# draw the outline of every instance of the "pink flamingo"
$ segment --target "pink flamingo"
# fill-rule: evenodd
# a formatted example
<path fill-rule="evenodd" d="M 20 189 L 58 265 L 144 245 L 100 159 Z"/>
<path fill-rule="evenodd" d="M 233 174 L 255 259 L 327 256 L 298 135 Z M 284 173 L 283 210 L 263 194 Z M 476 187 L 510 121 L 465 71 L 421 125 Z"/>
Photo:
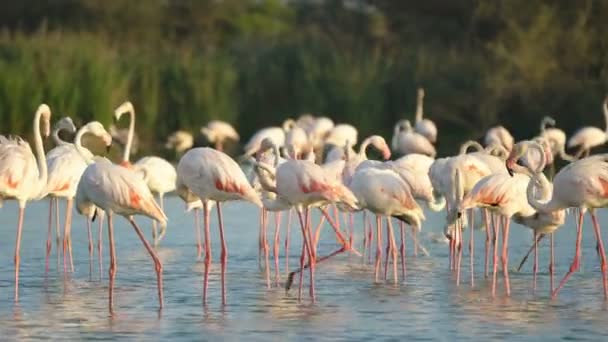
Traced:
<path fill-rule="evenodd" d="M 392 252 L 393 262 L 393 270 L 394 282 L 397 283 L 397 249 L 394 237 L 390 216 L 393 216 L 411 225 L 416 229 L 420 229 L 421 221 L 425 219 L 422 210 L 413 197 L 409 186 L 398 174 L 391 170 L 385 170 L 374 168 L 366 168 L 355 173 L 352 180 L 350 187 L 357 199 L 360 208 L 364 208 L 376 214 L 377 218 L 377 240 L 376 258 L 375 269 L 375 281 L 377 282 L 382 253 L 381 250 L 381 216 L 386 216 L 388 233 L 387 239 L 390 247 L 387 253 Z M 387 254 L 387 263 L 389 257 Z"/>
<path fill-rule="evenodd" d="M 57 198 L 52 197 L 49 201 L 48 229 L 48 233 L 46 247 L 45 269 L 48 273 L 49 258 L 51 251 L 52 244 L 51 241 L 51 236 L 53 216 L 53 212 L 55 211 L 55 229 L 56 235 L 57 257 L 57 268 L 59 268 L 60 256 L 59 249 L 60 251 L 60 245 L 59 210 Z M 57 147 L 72 144 L 61 139 L 59 133 L 64 130 L 72 133 L 76 133 L 76 128 L 71 118 L 69 117 L 64 117 L 55 123 L 53 128 L 52 137 L 56 147 L 47 153 L 47 159 Z"/>
<path fill-rule="evenodd" d="M 94 205 L 104 210 L 107 216 L 110 251 L 109 286 L 109 311 L 113 313 L 113 292 L 117 266 L 113 229 L 113 215 L 117 214 L 125 217 L 131 224 L 153 260 L 157 277 L 158 296 L 160 309 L 163 307 L 163 294 L 162 263 L 158 256 L 146 239 L 134 219 L 132 215 L 143 215 L 159 221 L 162 226 L 166 225 L 167 219 L 164 213 L 155 201 L 153 196 L 143 179 L 129 169 L 116 165 L 105 159 L 101 159 L 86 168 L 79 182 L 76 195 L 76 206 L 78 211 L 85 214 L 89 212 Z"/>
<path fill-rule="evenodd" d="M 608 95 L 603 102 L 603 110 L 606 129 L 602 130 L 596 127 L 588 126 L 580 129 L 572 135 L 568 142 L 568 147 L 571 148 L 578 147 L 579 149 L 574 158 L 579 158 L 582 156 L 589 156 L 590 150 L 595 147 L 605 144 L 608 138 Z"/>
<path fill-rule="evenodd" d="M 564 222 L 566 212 L 537 212 L 528 202 L 526 195 L 530 180 L 530 174 L 518 174 L 512 177 L 507 174 L 492 174 L 481 179 L 463 199 L 459 206 L 459 213 L 469 208 L 484 207 L 504 217 L 503 230 L 503 246 L 501 260 L 505 282 L 506 295 L 510 294 L 508 271 L 508 244 L 509 224 L 512 217 L 517 222 L 523 223 L 535 231 L 535 242 L 537 233 L 545 233 L 552 232 Z M 497 250 L 495 246 L 494 251 L 494 266 L 492 288 L 492 294 L 495 295 L 495 287 L 497 264 Z M 543 148 L 538 144 L 529 142 L 537 150 L 544 154 Z M 544 157 L 541 164 L 535 172 L 540 173 L 544 165 Z M 543 197 L 549 197 L 549 192 L 539 194 Z M 495 225 L 494 235 L 497 239 L 498 229 Z M 535 262 L 535 275 L 537 267 Z M 550 271 L 553 268 L 551 263 Z"/>
<path fill-rule="evenodd" d="M 219 120 L 211 120 L 204 126 L 200 130 L 201 134 L 206 138 L 209 143 L 214 144 L 215 149 L 223 152 L 224 142 L 230 140 L 238 142 L 240 138 L 239 135 L 232 125 L 226 122 Z"/>
<path fill-rule="evenodd" d="M 514 138 L 506 128 L 502 126 L 496 126 L 491 128 L 487 131 L 484 140 L 484 145 L 489 146 L 496 144 L 501 146 L 507 150 L 507 151 L 511 151 L 513 147 L 514 142 Z"/>
<path fill-rule="evenodd" d="M 175 168 L 167 160 L 154 156 L 140 158 L 133 166 L 135 171 L 143 172 L 144 179 L 152 193 L 158 196 L 158 201 L 162 210 L 164 210 L 164 195 L 175 190 L 177 176 Z M 159 235 L 157 232 L 156 220 L 153 220 L 153 243 L 156 247 L 165 234 L 165 231 L 161 230 Z"/>
<path fill-rule="evenodd" d="M 336 125 L 330 130 L 325 139 L 325 144 L 329 145 L 333 145 L 339 147 L 344 147 L 347 143 L 347 142 L 353 145 L 356 145 L 358 140 L 358 131 L 353 125 L 341 123 Z"/>
<path fill-rule="evenodd" d="M 400 120 L 395 126 L 391 145 L 394 152 L 399 155 L 405 155 L 413 153 L 422 154 L 432 157 L 435 157 L 436 153 L 436 149 L 432 144 L 425 136 L 414 131 L 410 124 L 409 120 Z"/>
<path fill-rule="evenodd" d="M 577 228 L 577 236 L 575 248 L 575 254 L 569 270 L 559 284 L 553 291 L 553 296 L 556 296 L 572 274 L 580 268 L 582 232 L 584 212 L 589 209 L 597 241 L 598 250 L 601 260 L 602 277 L 604 289 L 604 295 L 608 300 L 608 281 L 606 277 L 607 266 L 604 246 L 602 241 L 599 221 L 596 216 L 596 209 L 608 206 L 608 154 L 603 154 L 585 158 L 574 162 L 561 169 L 556 175 L 553 182 L 554 189 L 551 198 L 545 202 L 528 195 L 529 204 L 536 210 L 540 212 L 550 212 L 573 207 L 579 209 Z M 513 150 L 506 163 L 509 172 L 528 172 L 526 168 L 515 163 L 526 151 L 530 146 L 523 143 Z M 537 172 L 529 186 L 540 186 L 541 192 L 550 186 Z"/>
<path fill-rule="evenodd" d="M 48 176 L 46 160 L 41 135 L 41 124 L 42 126 L 42 133 L 46 138 L 50 132 L 50 123 L 51 111 L 48 105 L 42 103 L 37 110 L 33 122 L 36 157 L 32 152 L 29 144 L 20 138 L 10 139 L 0 136 L 0 203 L 5 199 L 14 199 L 18 201 L 19 209 L 14 261 L 15 265 L 15 287 L 14 300 L 18 301 L 19 272 L 20 260 L 20 247 L 25 207 L 28 200 L 39 199 L 44 191 Z"/>
<path fill-rule="evenodd" d="M 63 245 L 64 265 L 64 271 L 67 271 L 67 266 L 66 258 L 69 258 L 70 268 L 72 272 L 74 271 L 72 255 L 71 233 L 72 213 L 73 200 L 76 194 L 77 186 L 80 179 L 84 171 L 89 164 L 93 163 L 93 155 L 89 150 L 82 146 L 82 137 L 86 134 L 91 134 L 102 139 L 108 149 L 112 143 L 112 137 L 105 129 L 101 123 L 94 121 L 83 126 L 77 133 L 73 144 L 60 145 L 49 152 L 47 156 L 48 178 L 45 190 L 46 194 L 57 201 L 60 198 L 66 198 L 66 210 Z M 88 223 L 90 267 L 92 271 L 92 253 L 93 249 L 90 228 Z M 49 237 L 47 240 L 47 262 L 50 242 L 50 225 L 49 227 Z"/>
<path fill-rule="evenodd" d="M 566 140 L 566 135 L 564 131 L 558 128 L 554 127 L 547 127 L 547 125 L 555 126 L 555 121 L 552 117 L 545 116 L 542 120 L 540 126 L 540 132 L 539 137 L 546 139 L 549 143 L 551 148 L 552 154 L 555 157 L 559 156 L 562 159 L 570 162 L 576 159 L 574 156 L 569 155 L 565 152 Z"/>
<path fill-rule="evenodd" d="M 326 203 L 334 203 L 339 202 L 351 207 L 356 207 L 356 197 L 343 185 L 330 177 L 322 167 L 308 160 L 288 160 L 277 167 L 275 174 L 276 186 L 274 190 L 277 195 L 272 204 L 279 206 L 296 206 L 303 237 L 303 251 L 300 261 L 300 270 L 304 270 L 304 251 L 308 255 L 310 275 L 310 298 L 315 302 L 315 266 L 317 262 L 316 247 L 316 240 L 313 236 L 309 221 L 309 207 Z M 343 237 L 335 230 L 340 240 L 345 246 L 339 251 L 351 250 Z M 301 296 L 302 272 L 300 272 L 300 284 L 299 299 Z M 295 272 L 291 272 L 290 279 L 292 279 Z M 273 169 L 266 168 L 271 174 Z M 335 224 L 331 225 L 336 229 Z M 291 281 L 288 281 L 288 288 Z"/>
<path fill-rule="evenodd" d="M 425 93 L 424 88 L 418 88 L 417 93 L 417 105 L 415 119 L 415 131 L 420 134 L 427 138 L 430 143 L 436 143 L 437 137 L 437 128 L 434 122 L 428 119 L 423 119 L 423 104 Z"/>
<path fill-rule="evenodd" d="M 221 271 L 222 303 L 226 305 L 226 297 L 225 276 L 227 261 L 227 247 L 224 236 L 223 218 L 221 208 L 222 202 L 236 200 L 246 200 L 261 207 L 262 204 L 257 194 L 252 188 L 243 172 L 236 162 L 224 153 L 210 148 L 196 148 L 187 152 L 180 160 L 177 169 L 185 186 L 202 200 L 204 209 L 205 243 L 205 266 L 203 292 L 203 301 L 206 305 L 209 272 L 211 263 L 211 252 L 209 227 L 210 223 L 209 201 L 215 201 L 217 205 L 217 211 L 221 244 Z"/>

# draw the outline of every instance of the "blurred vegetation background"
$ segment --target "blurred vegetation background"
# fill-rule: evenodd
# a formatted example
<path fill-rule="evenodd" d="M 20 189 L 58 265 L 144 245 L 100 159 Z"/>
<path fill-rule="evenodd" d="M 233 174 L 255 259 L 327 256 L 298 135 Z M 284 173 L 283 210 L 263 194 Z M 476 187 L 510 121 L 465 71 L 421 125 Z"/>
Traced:
<path fill-rule="evenodd" d="M 395 120 L 414 117 L 416 87 L 426 88 L 425 115 L 435 121 L 439 129 L 438 151 L 443 154 L 457 151 L 456 143 L 469 138 L 480 138 L 488 127 L 501 123 L 519 139 L 537 134 L 540 119 L 548 114 L 557 119 L 557 125 L 569 133 L 584 125 L 604 126 L 601 104 L 608 89 L 608 1 L 596 0 L 565 1 L 533 0 L 486 1 L 482 0 L 397 0 L 393 1 L 329 0 L 288 1 L 270 0 L 24 0 L 0 2 L 0 132 L 29 135 L 32 112 L 41 101 L 50 104 L 55 116 L 71 115 L 78 124 L 95 118 L 109 125 L 114 108 L 128 98 L 134 103 L 138 115 L 137 126 L 143 153 L 165 154 L 161 143 L 172 132 L 183 127 L 198 135 L 198 128 L 213 117 L 232 122 L 245 140 L 261 126 L 280 124 L 284 119 L 306 112 L 330 116 L 335 122 L 348 122 L 359 128 L 361 137 L 374 132 L 390 138 Z"/>

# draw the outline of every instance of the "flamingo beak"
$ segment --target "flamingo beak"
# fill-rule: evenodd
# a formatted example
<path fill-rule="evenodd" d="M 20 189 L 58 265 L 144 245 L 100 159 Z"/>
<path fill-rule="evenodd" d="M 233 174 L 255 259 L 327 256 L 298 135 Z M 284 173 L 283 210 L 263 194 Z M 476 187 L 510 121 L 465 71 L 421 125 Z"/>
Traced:
<path fill-rule="evenodd" d="M 388 147 L 383 150 L 383 159 L 385 160 L 389 160 L 391 157 L 391 152 L 389 148 Z"/>
<path fill-rule="evenodd" d="M 514 175 L 514 173 L 513 168 L 515 164 L 515 160 L 511 158 L 507 159 L 505 164 L 508 172 L 511 177 L 515 176 Z"/>

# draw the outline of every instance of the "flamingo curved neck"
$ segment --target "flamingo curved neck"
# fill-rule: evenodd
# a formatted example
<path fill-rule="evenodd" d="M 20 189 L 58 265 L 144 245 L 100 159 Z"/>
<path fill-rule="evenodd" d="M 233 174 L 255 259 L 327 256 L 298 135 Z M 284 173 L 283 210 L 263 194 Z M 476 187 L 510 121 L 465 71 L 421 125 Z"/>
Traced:
<path fill-rule="evenodd" d="M 38 187 L 42 188 L 46 185 L 48 177 L 47 163 L 40 130 L 40 122 L 42 114 L 42 111 L 37 111 L 34 120 L 34 127 L 33 125 L 35 144 L 35 150 L 37 159 L 37 163 L 39 174 L 38 182 Z"/>
<path fill-rule="evenodd" d="M 362 143 L 359 150 L 359 155 L 362 160 L 368 160 L 366 152 L 368 146 L 370 145 L 371 141 L 369 138 L 366 138 Z"/>
<path fill-rule="evenodd" d="M 122 158 L 123 163 L 129 163 L 129 158 L 130 156 L 132 143 L 134 135 L 135 123 L 135 114 L 134 110 L 129 110 L 128 113 L 130 117 L 129 129 L 128 130 L 127 142 L 125 146 L 125 148 L 123 152 L 123 160 Z"/>
<path fill-rule="evenodd" d="M 420 122 L 423 118 L 423 97 L 420 93 L 417 98 L 417 104 L 415 118 L 416 123 Z"/>
<path fill-rule="evenodd" d="M 477 152 L 484 151 L 483 146 L 476 141 L 472 140 L 470 140 L 461 145 L 459 152 L 459 154 L 466 154 L 468 150 L 470 147 L 474 147 L 477 151 Z"/>
<path fill-rule="evenodd" d="M 549 197 L 551 192 L 551 185 L 543 173 L 538 173 L 533 176 L 528 184 L 526 193 L 527 201 L 536 211 L 541 212 L 549 212 L 554 211 L 560 209 L 560 208 L 555 207 L 552 199 L 547 202 L 541 202 L 535 194 L 540 192 L 542 198 L 545 199 Z M 539 191 L 536 191 L 537 184 L 540 188 Z"/>
<path fill-rule="evenodd" d="M 74 145 L 76 149 L 79 153 L 85 160 L 88 164 L 92 163 L 93 161 L 89 156 L 87 153 L 88 152 L 85 147 L 82 146 L 82 138 L 85 134 L 90 132 L 90 129 L 88 125 L 85 125 L 78 131 L 75 137 L 74 141 Z"/>
<path fill-rule="evenodd" d="M 63 130 L 65 128 L 58 128 L 52 131 L 52 138 L 56 146 L 66 145 L 70 143 L 66 141 L 65 141 L 59 136 L 59 132 Z"/>

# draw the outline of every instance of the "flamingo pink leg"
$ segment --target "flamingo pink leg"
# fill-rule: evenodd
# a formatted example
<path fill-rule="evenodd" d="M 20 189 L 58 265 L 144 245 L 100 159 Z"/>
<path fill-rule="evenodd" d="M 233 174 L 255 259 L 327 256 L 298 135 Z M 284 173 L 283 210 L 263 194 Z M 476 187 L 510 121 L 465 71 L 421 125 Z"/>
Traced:
<path fill-rule="evenodd" d="M 275 284 L 278 284 L 280 280 L 279 259 L 280 247 L 279 249 L 280 236 L 281 212 L 274 212 L 275 222 L 274 242 L 273 247 L 274 264 L 275 272 Z"/>
<path fill-rule="evenodd" d="M 22 232 L 23 223 L 24 215 L 24 207 L 20 206 L 19 209 L 18 219 L 18 223 L 15 252 L 14 260 L 15 266 L 15 288 L 14 299 L 16 303 L 19 298 L 19 278 L 20 256 L 20 248 Z"/>
<path fill-rule="evenodd" d="M 562 280 L 560 282 L 557 288 L 553 290 L 552 297 L 556 297 L 561 289 L 565 284 L 571 275 L 575 272 L 580 268 L 580 256 L 581 252 L 580 248 L 582 239 L 583 215 L 583 211 L 579 209 L 578 213 L 577 236 L 575 250 L 575 255 L 569 270 Z"/>
<path fill-rule="evenodd" d="M 87 217 L 87 227 L 88 241 L 89 261 L 89 275 L 92 280 L 93 257 L 93 241 L 91 229 L 91 222 Z"/>
<path fill-rule="evenodd" d="M 64 233 L 65 234 L 64 239 L 66 239 L 68 252 L 68 258 L 72 274 L 74 271 L 72 247 L 71 233 L 73 206 L 73 198 L 68 198 L 66 206 L 66 217 Z"/>
<path fill-rule="evenodd" d="M 227 301 L 226 300 L 226 279 L 227 257 L 228 253 L 227 249 L 227 245 L 225 240 L 223 224 L 223 220 L 221 208 L 221 202 L 217 202 L 217 211 L 219 224 L 219 228 L 221 244 L 221 253 L 220 257 L 221 261 L 221 280 L 222 300 L 222 304 L 226 305 Z M 268 248 L 268 246 L 265 247 Z"/>
<path fill-rule="evenodd" d="M 487 209 L 483 209 L 484 214 L 484 218 L 486 231 L 485 248 L 484 270 L 484 277 L 486 278 L 488 277 L 489 261 L 490 239 L 490 222 L 489 213 Z"/>
<path fill-rule="evenodd" d="M 311 298 L 313 303 L 314 303 L 316 299 L 315 294 L 315 273 L 317 256 L 317 252 L 316 248 L 317 244 L 315 240 L 313 239 L 312 235 L 311 216 L 310 209 L 306 207 L 305 214 L 307 231 L 308 235 L 309 249 L 310 257 L 309 255 L 310 270 L 309 268 L 310 274 L 309 294 Z"/>
<path fill-rule="evenodd" d="M 210 217 L 209 202 L 205 200 L 203 204 L 204 218 L 204 240 L 205 246 L 204 250 L 205 254 L 204 263 L 204 272 L 203 295 L 203 304 L 206 305 L 207 301 L 207 295 L 209 275 L 211 264 L 212 257 L 211 253 L 210 238 Z"/>
<path fill-rule="evenodd" d="M 103 256 L 102 252 L 103 238 L 102 240 L 103 224 L 104 216 L 100 214 L 99 221 L 99 226 L 98 231 L 99 229 L 99 235 L 97 244 L 98 252 L 98 261 L 99 265 L 100 279 L 102 278 Z"/>
<path fill-rule="evenodd" d="M 387 240 L 391 239 L 390 240 L 390 246 L 392 254 L 393 270 L 393 280 L 395 285 L 398 284 L 397 260 L 397 252 L 396 243 L 394 235 L 394 232 L 391 219 L 392 218 L 388 217 L 386 219 L 387 222 L 388 232 Z M 387 253 L 387 260 L 389 258 Z"/>
<path fill-rule="evenodd" d="M 498 257 L 498 238 L 499 224 L 499 220 L 498 215 L 494 214 L 493 217 L 493 241 L 492 245 L 493 251 L 493 264 L 492 287 L 492 296 L 495 296 L 496 288 L 496 284 Z"/>
<path fill-rule="evenodd" d="M 462 256 L 462 220 L 458 220 L 456 224 L 456 234 L 455 232 L 456 240 L 455 250 L 456 256 L 456 279 L 457 287 L 460 283 L 460 268 Z"/>
<path fill-rule="evenodd" d="M 354 239 L 355 233 L 354 235 L 355 228 L 354 219 L 354 215 L 351 211 L 349 214 L 349 234 L 350 232 L 349 240 L 349 244 L 350 246 L 354 246 L 355 241 Z"/>
<path fill-rule="evenodd" d="M 474 214 L 473 209 L 470 209 L 470 223 L 469 227 L 470 231 L 469 252 L 470 260 L 470 273 L 471 287 L 475 286 L 474 285 L 474 229 Z"/>
<path fill-rule="evenodd" d="M 551 233 L 550 240 L 550 263 L 549 268 L 550 280 L 550 284 L 551 292 L 553 291 L 554 287 L 554 235 L 555 234 Z"/>
<path fill-rule="evenodd" d="M 60 222 L 60 214 L 59 199 L 55 197 L 54 196 L 53 200 L 55 204 L 55 221 L 56 239 L 56 243 L 57 269 L 59 272 L 60 262 L 60 257 L 61 243 Z"/>
<path fill-rule="evenodd" d="M 303 237 L 304 249 L 307 253 L 310 266 L 310 290 L 312 299 L 314 302 L 314 284 L 313 286 L 314 276 L 315 263 L 314 256 L 312 250 L 312 245 L 313 241 L 309 241 L 308 232 L 307 233 L 308 223 L 308 211 L 306 208 L 303 216 L 302 210 L 298 210 L 298 216 L 300 223 Z M 303 255 L 300 260 L 302 269 L 304 265 L 304 258 Z"/>
<path fill-rule="evenodd" d="M 292 209 L 290 209 L 288 215 L 287 226 L 285 240 L 285 254 L 284 252 L 285 258 L 285 270 L 286 274 L 289 274 L 289 244 L 290 232 L 292 220 L 292 213 L 293 213 Z"/>
<path fill-rule="evenodd" d="M 503 237 L 502 248 L 503 246 L 502 255 L 502 260 L 503 274 L 505 281 L 505 287 L 506 295 L 510 297 L 510 284 L 508 266 L 508 243 L 510 223 L 510 218 L 506 217 L 505 216 L 503 226 Z"/>
<path fill-rule="evenodd" d="M 197 259 L 200 259 L 202 255 L 202 249 L 203 251 L 201 240 L 200 224 L 199 219 L 199 209 L 195 207 L 194 212 L 194 216 L 195 230 L 197 242 Z"/>
<path fill-rule="evenodd" d="M 302 246 L 302 248 L 300 256 L 300 270 L 303 270 L 304 268 L 307 250 L 306 244 L 303 239 Z M 299 275 L 298 299 L 300 301 L 302 297 L 303 281 L 303 272 L 300 272 Z"/>
<path fill-rule="evenodd" d="M 533 237 L 534 249 L 534 256 L 533 277 L 533 290 L 535 293 L 536 289 L 537 280 L 538 264 L 538 240 L 537 235 L 539 234 L 534 233 Z"/>
<path fill-rule="evenodd" d="M 270 281 L 270 274 L 269 251 L 269 246 L 267 240 L 268 215 L 268 211 L 263 209 L 262 217 L 263 227 L 262 232 L 263 230 L 263 238 L 262 245 L 263 243 L 264 263 L 264 268 L 266 283 L 268 290 L 271 286 Z"/>
<path fill-rule="evenodd" d="M 372 225 L 372 223 L 369 218 L 369 216 L 368 216 L 365 223 L 367 227 L 368 235 L 368 241 L 367 239 L 368 245 L 368 264 L 371 264 L 373 259 L 372 246 L 373 241 L 374 237 L 374 233 Z"/>
<path fill-rule="evenodd" d="M 405 261 L 406 253 L 406 244 L 405 227 L 405 223 L 402 221 L 399 222 L 400 226 L 400 232 L 401 238 L 400 253 L 402 269 L 402 278 L 405 283 L 406 277 L 406 259 Z"/>
<path fill-rule="evenodd" d="M 378 283 L 379 279 L 380 265 L 382 257 L 382 241 L 381 234 L 382 224 L 380 216 L 376 215 L 376 248 L 375 271 L 375 282 Z"/>
<path fill-rule="evenodd" d="M 48 273 L 49 267 L 49 260 L 51 252 L 52 244 L 52 239 L 51 241 L 52 233 L 52 215 L 53 209 L 54 197 L 49 198 L 49 206 L 48 225 L 48 229 L 46 245 L 45 267 L 45 274 Z"/>
<path fill-rule="evenodd" d="M 392 256 L 390 233 L 388 222 L 389 218 L 387 216 L 386 233 L 386 237 L 387 235 L 386 242 L 385 255 L 386 255 L 385 259 L 384 268 L 384 272 L 383 279 L 387 281 L 388 270 L 388 266 L 390 262 L 390 256 Z"/>
<path fill-rule="evenodd" d="M 73 267 L 73 263 L 71 255 L 71 241 L 70 237 L 71 233 L 71 227 L 72 209 L 73 199 L 68 199 L 66 206 L 66 217 L 64 225 L 63 249 L 64 273 L 68 272 L 67 271 L 67 264 L 69 259 L 71 267 L 71 271 L 74 271 Z"/>
<path fill-rule="evenodd" d="M 608 299 L 608 280 L 606 276 L 607 266 L 606 259 L 606 255 L 601 235 L 600 229 L 600 225 L 596 216 L 595 209 L 591 209 L 590 212 L 595 232 L 596 237 L 598 244 L 598 252 L 600 255 L 603 286 L 605 299 Z"/>
<path fill-rule="evenodd" d="M 109 309 L 110 313 L 113 313 L 113 297 L 114 285 L 117 268 L 116 258 L 115 247 L 113 232 L 113 222 L 111 214 L 107 214 L 108 216 L 108 230 L 110 253 L 109 280 Z"/>
<path fill-rule="evenodd" d="M 162 309 L 164 304 L 163 297 L 163 280 L 162 273 L 163 269 L 162 264 L 158 256 L 152 247 L 145 238 L 143 233 L 134 220 L 132 216 L 128 218 L 131 224 L 153 260 L 155 266 L 155 270 L 157 277 L 157 284 L 159 303 L 160 308 Z"/>

